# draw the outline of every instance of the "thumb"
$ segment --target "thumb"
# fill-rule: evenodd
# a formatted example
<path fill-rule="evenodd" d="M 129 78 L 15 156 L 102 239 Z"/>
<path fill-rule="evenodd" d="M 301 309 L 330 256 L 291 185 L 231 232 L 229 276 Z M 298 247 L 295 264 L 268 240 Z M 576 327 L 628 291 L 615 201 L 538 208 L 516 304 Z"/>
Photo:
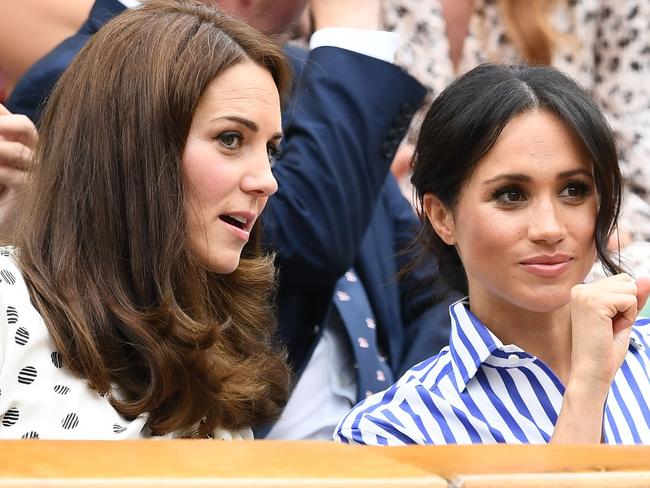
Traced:
<path fill-rule="evenodd" d="M 636 283 L 637 287 L 637 309 L 639 310 L 643 309 L 650 294 L 650 277 L 646 276 L 637 279 Z"/>

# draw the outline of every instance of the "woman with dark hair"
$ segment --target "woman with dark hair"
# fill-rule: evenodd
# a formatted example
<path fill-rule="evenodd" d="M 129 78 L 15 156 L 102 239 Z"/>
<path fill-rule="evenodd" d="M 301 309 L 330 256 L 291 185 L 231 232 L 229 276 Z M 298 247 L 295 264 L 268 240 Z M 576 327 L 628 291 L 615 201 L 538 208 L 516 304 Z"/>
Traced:
<path fill-rule="evenodd" d="M 553 66 L 570 75 L 586 89 L 603 111 L 614 132 L 623 180 L 624 193 L 619 221 L 619 231 L 609 244 L 610 249 L 620 249 L 620 261 L 638 274 L 650 274 L 650 131 L 650 50 L 648 36 L 641 34 L 648 31 L 650 15 L 650 2 L 637 0 L 383 0 L 385 24 L 400 35 L 399 63 L 403 65 L 431 90 L 432 99 L 459 75 L 484 62 L 541 64 Z M 412 144 L 405 144 L 399 153 L 397 172 L 406 172 Z M 595 264 L 588 279 L 603 278 L 601 262 Z M 413 129 L 419 126 L 425 112 L 421 110 L 414 118 Z"/>
<path fill-rule="evenodd" d="M 281 137 L 280 96 L 289 84 L 289 70 L 280 50 L 252 28 L 209 7 L 189 0 L 157 0 L 115 18 L 93 37 L 61 79 L 46 108 L 35 153 L 35 166 L 15 249 L 4 248 L 0 261 L 1 330 L 0 335 L 0 437 L 115 439 L 155 435 L 232 438 L 252 437 L 249 426 L 274 420 L 286 401 L 289 377 L 284 358 L 272 343 L 272 307 L 270 301 L 275 276 L 271 257 L 262 255 L 257 243 L 257 218 L 277 185 L 269 169 Z"/>
<path fill-rule="evenodd" d="M 594 102 L 575 82 L 551 67 L 485 65 L 475 68 L 452 84 L 435 100 L 422 125 L 413 162 L 413 184 L 417 191 L 423 225 L 420 237 L 427 249 L 437 254 L 443 275 L 468 296 L 450 307 L 451 341 L 438 355 L 413 367 L 394 386 L 361 402 L 340 423 L 334 437 L 341 441 L 370 444 L 523 443 L 565 442 L 650 443 L 650 321 L 636 318 L 650 291 L 650 278 L 635 279 L 624 273 L 606 249 L 608 238 L 615 231 L 621 196 L 621 179 L 612 132 Z M 591 284 L 582 284 L 597 255 L 612 276 Z"/>

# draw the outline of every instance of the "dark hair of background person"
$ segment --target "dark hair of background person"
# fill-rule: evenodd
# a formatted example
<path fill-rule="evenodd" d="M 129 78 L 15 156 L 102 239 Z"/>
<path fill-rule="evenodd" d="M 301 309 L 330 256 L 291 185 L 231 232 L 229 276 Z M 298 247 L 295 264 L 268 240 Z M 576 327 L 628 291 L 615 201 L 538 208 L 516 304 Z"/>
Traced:
<path fill-rule="evenodd" d="M 595 230 L 595 239 L 597 254 L 607 271 L 614 274 L 622 271 L 606 251 L 608 238 L 615 228 L 620 208 L 621 192 L 621 178 L 613 135 L 603 115 L 587 93 L 570 78 L 552 67 L 511 66 L 491 64 L 483 64 L 473 69 L 455 81 L 435 99 L 422 124 L 411 165 L 413 173 L 411 180 L 416 192 L 422 226 L 418 239 L 425 253 L 432 252 L 438 257 L 441 276 L 447 280 L 451 287 L 467 294 L 467 279 L 460 259 L 455 247 L 444 243 L 427 220 L 423 210 L 423 198 L 426 193 L 432 193 L 448 208 L 453 211 L 461 196 L 464 186 L 483 157 L 490 151 L 508 122 L 520 114 L 538 109 L 544 110 L 557 116 L 576 139 L 587 161 L 592 163 L 599 204 Z"/>
<path fill-rule="evenodd" d="M 228 275 L 213 274 L 198 262 L 188 245 L 185 199 L 186 189 L 181 160 L 196 106 L 208 84 L 231 66 L 249 59 L 268 69 L 282 95 L 290 85 L 290 68 L 278 47 L 244 23 L 197 2 L 186 0 L 156 0 L 114 18 L 94 36 L 63 75 L 45 109 L 35 156 L 34 172 L 17 240 L 19 264 L 28 284 L 33 302 L 42 315 L 66 366 L 100 392 L 109 392 L 112 405 L 128 419 L 148 411 L 148 425 L 156 434 L 198 427 L 192 435 L 205 436 L 215 428 L 237 429 L 274 419 L 286 402 L 290 374 L 282 353 L 273 342 L 272 296 L 276 279 L 271 256 L 262 256 L 258 243 L 259 229 L 253 229 L 251 241 L 244 249 L 239 269 Z"/>

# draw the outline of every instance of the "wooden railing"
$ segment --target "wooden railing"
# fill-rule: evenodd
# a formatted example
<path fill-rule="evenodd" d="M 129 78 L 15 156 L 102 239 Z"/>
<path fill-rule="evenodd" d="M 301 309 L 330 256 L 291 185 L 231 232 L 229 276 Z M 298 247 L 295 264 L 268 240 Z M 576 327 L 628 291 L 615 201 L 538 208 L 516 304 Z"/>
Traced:
<path fill-rule="evenodd" d="M 0 441 L 0 487 L 100 487 L 137 488 L 218 487 L 222 488 L 261 487 L 271 488 L 290 487 L 430 487 L 434 488 L 537 487 L 650 487 L 650 447 L 580 446 L 418 446 L 393 448 L 350 446 L 331 443 L 262 441 L 232 442 L 202 441 L 56 441 L 27 440 L 23 441 Z"/>

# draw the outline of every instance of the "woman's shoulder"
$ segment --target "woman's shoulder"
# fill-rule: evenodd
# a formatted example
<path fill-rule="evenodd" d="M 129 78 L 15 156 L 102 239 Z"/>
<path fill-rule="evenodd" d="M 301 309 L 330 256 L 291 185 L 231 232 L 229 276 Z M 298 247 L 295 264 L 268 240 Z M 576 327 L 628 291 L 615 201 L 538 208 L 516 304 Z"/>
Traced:
<path fill-rule="evenodd" d="M 636 350 L 650 359 L 650 317 L 639 316 L 636 320 L 632 327 L 632 330 L 630 338 L 630 347 Z"/>
<path fill-rule="evenodd" d="M 18 253 L 15 247 L 2 246 L 0 249 L 0 321 L 8 322 L 10 325 L 15 317 L 15 311 L 17 306 L 27 306 L 32 309 L 29 293 L 18 264 Z"/>
<path fill-rule="evenodd" d="M 642 333 L 649 334 L 650 332 L 650 318 L 643 315 L 639 315 L 633 325 L 633 329 Z"/>
<path fill-rule="evenodd" d="M 646 336 L 650 336 L 650 317 L 642 316 L 638 316 L 633 326 L 633 331 Z"/>
<path fill-rule="evenodd" d="M 18 252 L 16 248 L 11 246 L 0 246 L 0 284 L 14 285 L 17 282 L 17 278 L 22 276 L 18 265 L 17 258 Z"/>

